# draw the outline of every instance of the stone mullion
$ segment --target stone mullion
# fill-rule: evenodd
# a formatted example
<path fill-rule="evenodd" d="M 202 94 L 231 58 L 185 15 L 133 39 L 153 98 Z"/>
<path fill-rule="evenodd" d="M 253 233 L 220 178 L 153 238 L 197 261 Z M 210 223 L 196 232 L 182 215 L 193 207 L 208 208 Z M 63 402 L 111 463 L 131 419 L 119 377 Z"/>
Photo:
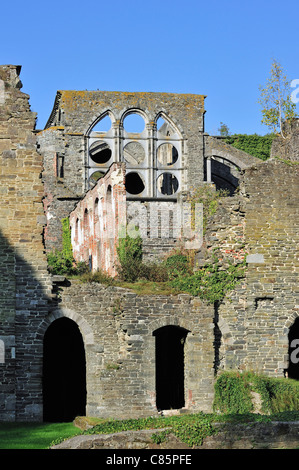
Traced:
<path fill-rule="evenodd" d="M 156 132 L 156 126 L 154 122 L 147 124 L 148 146 L 148 158 L 147 162 L 148 168 L 148 197 L 156 197 L 155 173 L 155 166 L 156 144 L 155 136 Z"/>

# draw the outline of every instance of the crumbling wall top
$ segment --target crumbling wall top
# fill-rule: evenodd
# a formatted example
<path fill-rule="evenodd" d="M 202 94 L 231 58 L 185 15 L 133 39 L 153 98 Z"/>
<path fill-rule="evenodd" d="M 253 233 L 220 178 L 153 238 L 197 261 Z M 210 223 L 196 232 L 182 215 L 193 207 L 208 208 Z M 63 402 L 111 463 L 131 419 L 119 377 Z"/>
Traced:
<path fill-rule="evenodd" d="M 120 120 L 124 112 L 129 109 L 143 111 L 147 114 L 149 121 L 155 121 L 159 112 L 164 111 L 169 117 L 179 115 L 181 120 L 183 114 L 185 120 L 198 122 L 199 116 L 204 115 L 204 95 L 166 93 L 144 92 L 83 91 L 68 90 L 59 90 L 56 95 L 52 112 L 45 128 L 61 124 L 60 117 L 62 112 L 64 115 L 64 120 L 67 125 L 71 127 L 75 127 L 77 131 L 81 130 L 86 134 L 86 123 L 91 125 L 96 117 L 109 110 L 114 114 L 116 120 Z"/>

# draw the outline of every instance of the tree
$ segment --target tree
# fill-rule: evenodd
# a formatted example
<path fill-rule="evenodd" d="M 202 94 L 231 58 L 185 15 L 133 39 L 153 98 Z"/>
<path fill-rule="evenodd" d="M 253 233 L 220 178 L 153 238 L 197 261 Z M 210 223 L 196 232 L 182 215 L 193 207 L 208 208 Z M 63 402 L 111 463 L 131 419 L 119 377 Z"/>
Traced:
<path fill-rule="evenodd" d="M 297 117 L 296 110 L 296 104 L 292 102 L 291 97 L 290 83 L 284 73 L 281 65 L 277 60 L 273 59 L 271 68 L 270 77 L 267 81 L 267 85 L 264 87 L 260 86 L 259 88 L 261 93 L 259 102 L 262 106 L 262 118 L 261 122 L 269 127 L 275 133 L 279 133 L 284 139 L 286 136 L 283 128 L 283 124 L 286 122 L 290 122 L 293 118 Z"/>
<path fill-rule="evenodd" d="M 218 128 L 218 132 L 220 133 L 220 136 L 225 136 L 225 137 L 230 135 L 229 129 L 227 125 L 222 122 L 220 122 L 220 128 Z"/>

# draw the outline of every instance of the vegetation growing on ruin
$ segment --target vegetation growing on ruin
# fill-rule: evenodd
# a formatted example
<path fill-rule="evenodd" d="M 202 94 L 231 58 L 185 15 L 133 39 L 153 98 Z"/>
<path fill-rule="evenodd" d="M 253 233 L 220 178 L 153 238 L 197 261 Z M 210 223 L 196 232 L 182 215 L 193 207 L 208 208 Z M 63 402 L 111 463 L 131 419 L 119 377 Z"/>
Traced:
<path fill-rule="evenodd" d="M 182 291 L 190 293 L 193 296 L 197 296 L 209 303 L 214 303 L 223 299 L 225 295 L 236 287 L 236 286 L 244 276 L 245 266 L 245 261 L 235 264 L 228 262 L 228 267 L 224 270 L 217 257 L 214 257 L 214 260 L 195 271 L 194 273 L 181 276 L 179 275 L 174 278 L 171 282 L 172 287 Z"/>
<path fill-rule="evenodd" d="M 249 135 L 245 134 L 237 134 L 231 135 L 226 137 L 225 142 L 230 145 L 251 155 L 264 161 L 270 157 L 271 148 L 273 139 L 277 136 L 273 133 L 270 133 L 263 136 L 256 134 Z"/>
<path fill-rule="evenodd" d="M 62 221 L 62 250 L 48 254 L 49 271 L 53 274 L 58 274 L 68 276 L 78 276 L 82 282 L 97 282 L 109 286 L 120 286 L 131 289 L 139 295 L 170 295 L 182 292 L 199 297 L 209 303 L 214 303 L 223 299 L 226 294 L 235 288 L 237 284 L 244 275 L 245 262 L 234 264 L 227 261 L 224 270 L 222 261 L 215 255 L 204 266 L 195 268 L 194 258 L 195 250 L 187 250 L 179 246 L 170 253 L 160 263 L 152 263 L 144 262 L 142 258 L 143 249 L 142 239 L 137 230 L 134 237 L 127 234 L 125 238 L 120 238 L 117 249 L 119 264 L 117 278 L 113 278 L 100 271 L 90 273 L 86 263 L 76 263 L 73 257 L 69 219 L 65 217 Z M 196 203 L 203 203 L 203 232 L 205 233 L 209 219 L 216 213 L 220 198 L 227 195 L 226 191 L 216 191 L 213 187 L 205 186 L 194 189 L 190 194 L 189 199 L 193 215 Z"/>
<path fill-rule="evenodd" d="M 286 414 L 292 412 L 299 412 L 299 383 L 297 380 L 281 378 L 275 378 L 249 372 L 234 372 L 222 372 L 215 383 L 214 410 L 223 413 L 234 413 L 239 414 L 250 413 L 254 411 L 254 407 L 252 399 L 252 392 L 260 394 L 261 402 L 261 412 L 268 415 L 272 415 L 278 413 Z"/>
<path fill-rule="evenodd" d="M 191 414 L 128 419 L 83 418 L 94 427 L 82 432 L 71 423 L 1 423 L 0 428 L 0 449 L 26 448 L 37 449 L 47 448 L 75 435 L 87 435 L 116 433 L 124 431 L 135 431 L 149 429 L 153 430 L 152 439 L 156 444 L 160 444 L 168 439 L 169 435 L 173 435 L 190 447 L 201 446 L 205 437 L 217 434 L 216 423 L 244 424 L 257 422 L 286 421 L 299 421 L 299 382 L 291 379 L 275 378 L 249 372 L 230 371 L 221 373 L 215 383 L 214 412 L 206 414 L 202 412 Z M 251 392 L 259 393 L 261 398 L 261 411 L 255 412 Z"/>
<path fill-rule="evenodd" d="M 86 264 L 82 262 L 76 263 L 74 259 L 73 254 L 71 239 L 71 233 L 69 221 L 68 217 L 61 219 L 62 229 L 62 250 L 56 250 L 47 254 L 48 267 L 50 272 L 55 275 L 79 275 L 87 272 L 88 268 Z"/>

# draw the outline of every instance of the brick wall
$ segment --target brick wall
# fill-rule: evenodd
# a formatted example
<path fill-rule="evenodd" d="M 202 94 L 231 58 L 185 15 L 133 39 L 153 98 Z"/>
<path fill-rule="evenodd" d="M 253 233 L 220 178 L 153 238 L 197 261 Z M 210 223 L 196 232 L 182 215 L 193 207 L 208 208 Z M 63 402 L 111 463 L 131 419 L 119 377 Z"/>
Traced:
<path fill-rule="evenodd" d="M 70 223 L 72 234 L 72 242 L 74 257 L 76 261 L 83 261 L 90 265 L 91 269 L 95 271 L 100 270 L 106 272 L 113 277 L 117 271 L 117 252 L 118 240 L 126 226 L 126 206 L 125 177 L 125 169 L 124 164 L 118 163 L 114 163 L 106 175 L 102 178 L 97 183 L 76 206 L 70 215 Z"/>

